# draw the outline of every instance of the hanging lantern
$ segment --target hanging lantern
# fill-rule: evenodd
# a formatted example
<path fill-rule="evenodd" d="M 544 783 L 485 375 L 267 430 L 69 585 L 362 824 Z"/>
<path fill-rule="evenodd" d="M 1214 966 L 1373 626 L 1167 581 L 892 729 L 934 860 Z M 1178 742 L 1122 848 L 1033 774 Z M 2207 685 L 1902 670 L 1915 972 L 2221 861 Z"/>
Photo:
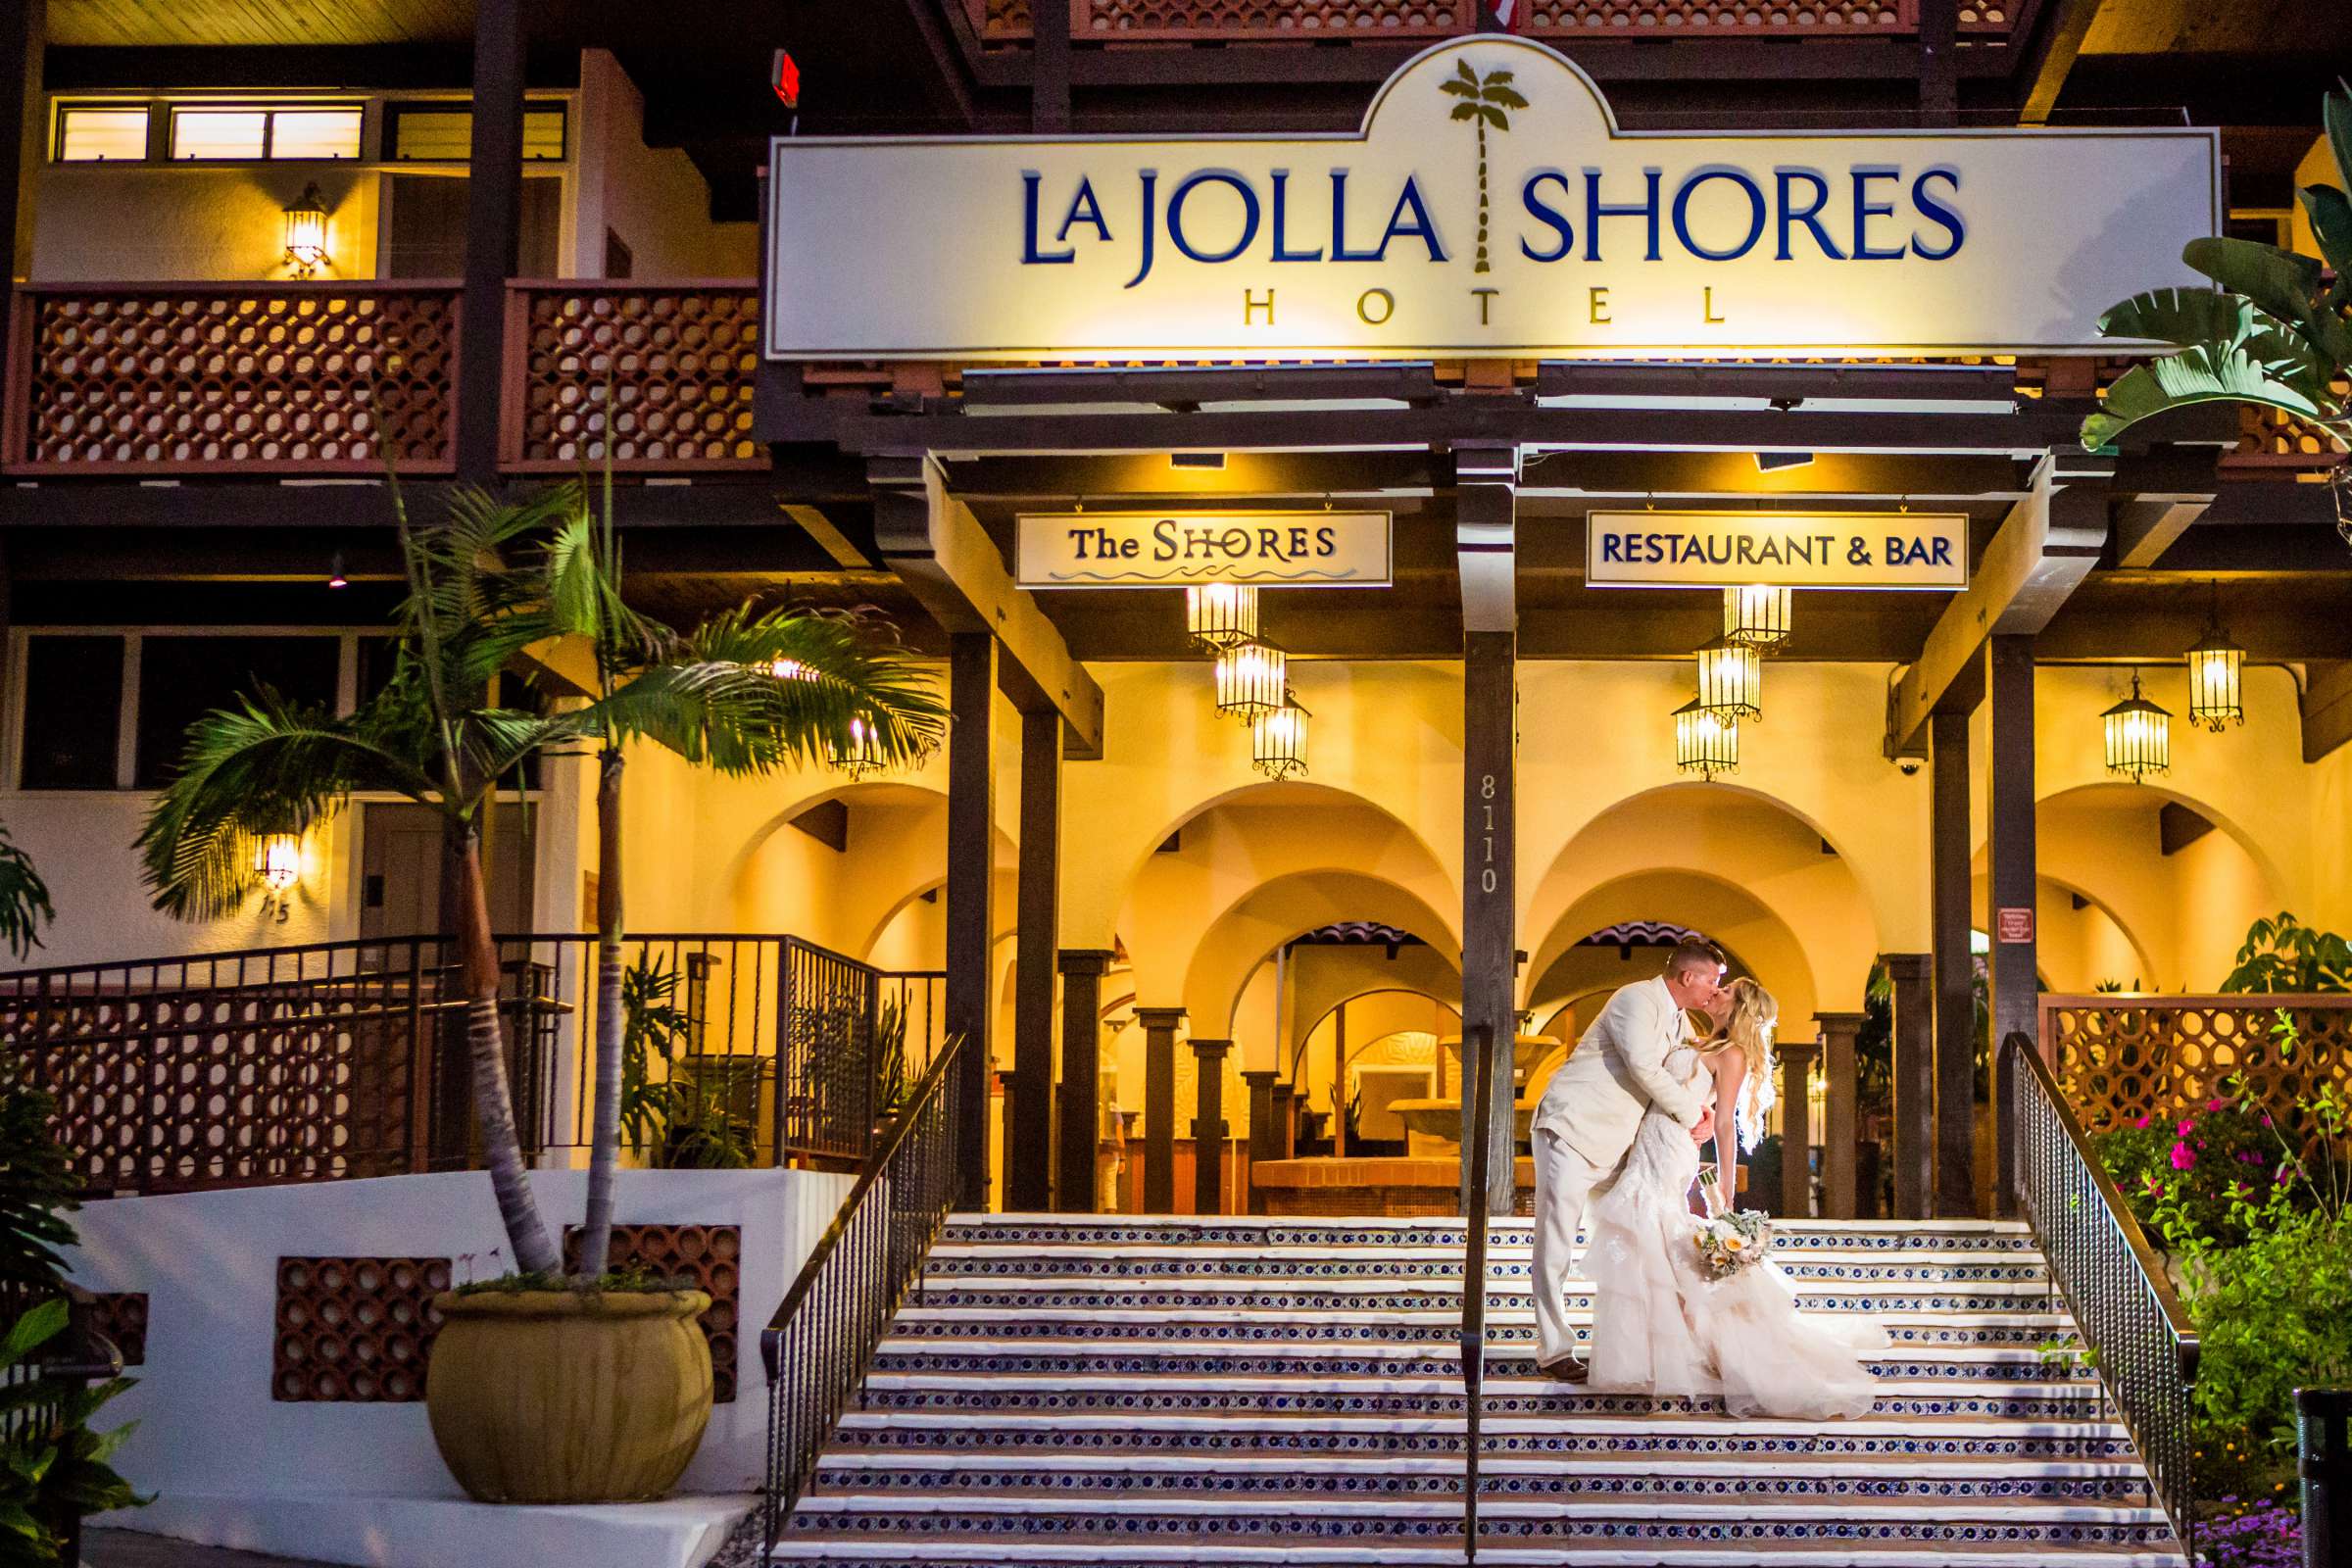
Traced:
<path fill-rule="evenodd" d="M 1738 721 L 1723 719 L 1695 700 L 1674 712 L 1676 760 L 1679 770 L 1697 773 L 1703 780 L 1710 780 L 1715 774 L 1737 772 L 1739 758 Z"/>
<path fill-rule="evenodd" d="M 256 840 L 253 869 L 272 895 L 284 894 L 300 877 L 301 863 L 299 837 L 292 834 L 268 834 Z"/>
<path fill-rule="evenodd" d="M 2131 697 L 2103 712 L 2106 767 L 2110 773 L 2130 776 L 2135 783 L 2144 781 L 2145 775 L 2170 771 L 2169 711 L 2142 698 L 2137 671 L 2133 672 Z"/>
<path fill-rule="evenodd" d="M 1306 751 L 1308 712 L 1286 693 L 1284 704 L 1251 719 L 1253 768 L 1278 781 L 1307 772 Z"/>
<path fill-rule="evenodd" d="M 325 229 L 327 214 L 318 185 L 314 182 L 307 185 L 301 197 L 283 209 L 285 261 L 298 278 L 310 278 L 326 260 Z"/>
<path fill-rule="evenodd" d="M 864 716 L 854 716 L 851 721 L 848 742 L 845 747 L 829 749 L 828 761 L 837 769 L 849 775 L 854 781 L 882 770 L 888 765 L 882 753 L 876 728 Z"/>
<path fill-rule="evenodd" d="M 1726 588 L 1725 593 L 1724 637 L 1730 641 L 1769 652 L 1787 642 L 1789 632 L 1793 593 L 1789 588 L 1760 585 Z"/>
<path fill-rule="evenodd" d="M 1221 650 L 1253 640 L 1258 633 L 1257 593 L 1256 586 L 1221 583 L 1187 586 L 1187 631 L 1198 644 L 1210 650 Z"/>
<path fill-rule="evenodd" d="M 1727 722 L 1760 718 L 1760 662 L 1756 647 L 1719 638 L 1697 650 L 1697 705 Z"/>
<path fill-rule="evenodd" d="M 2192 724 L 2201 724 L 2219 734 L 2229 722 L 2244 723 L 2241 671 L 2244 650 L 2233 645 L 2218 619 L 2218 583 L 2214 590 L 2214 605 L 2204 636 L 2186 655 L 2190 699 L 2189 714 Z"/>
<path fill-rule="evenodd" d="M 1249 721 L 1282 707 L 1286 700 L 1287 658 L 1281 650 L 1257 642 L 1245 642 L 1220 651 L 1215 663 L 1215 706 L 1218 712 Z"/>

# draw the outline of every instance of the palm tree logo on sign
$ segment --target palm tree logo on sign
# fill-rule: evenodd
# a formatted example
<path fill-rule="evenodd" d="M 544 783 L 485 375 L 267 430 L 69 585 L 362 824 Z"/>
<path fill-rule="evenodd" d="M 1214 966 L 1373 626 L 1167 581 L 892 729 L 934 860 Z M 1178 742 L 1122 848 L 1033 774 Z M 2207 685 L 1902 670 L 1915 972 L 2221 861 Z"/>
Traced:
<path fill-rule="evenodd" d="M 1509 131 L 1508 110 L 1529 108 L 1529 101 L 1510 85 L 1515 73 L 1498 69 L 1480 74 L 1465 60 L 1457 61 L 1457 74 L 1439 83 L 1444 92 L 1462 101 L 1452 107 L 1451 120 L 1473 122 L 1477 133 L 1478 218 L 1474 273 L 1486 273 L 1491 270 L 1488 246 L 1490 210 L 1487 131 L 1490 124 L 1498 132 Z"/>

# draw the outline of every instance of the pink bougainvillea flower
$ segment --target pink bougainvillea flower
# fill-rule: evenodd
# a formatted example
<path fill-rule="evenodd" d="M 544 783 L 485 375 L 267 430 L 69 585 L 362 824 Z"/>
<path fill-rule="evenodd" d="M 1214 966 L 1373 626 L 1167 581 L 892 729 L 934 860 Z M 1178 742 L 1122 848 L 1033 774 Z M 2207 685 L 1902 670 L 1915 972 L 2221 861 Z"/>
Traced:
<path fill-rule="evenodd" d="M 2170 1159 L 2172 1165 L 2175 1169 L 2184 1171 L 2194 1167 L 2196 1155 L 2185 1143 L 2177 1143 L 2171 1152 Z"/>
<path fill-rule="evenodd" d="M 2150 1115 L 2142 1114 L 2133 1123 L 2134 1128 L 2144 1130 L 2151 1125 L 2152 1119 Z"/>
<path fill-rule="evenodd" d="M 2193 1133 L 2195 1126 L 2194 1119 L 2182 1119 L 2178 1124 L 2176 1130 L 2179 1137 L 2185 1139 Z"/>
<path fill-rule="evenodd" d="M 2161 1181 L 2152 1173 L 2144 1173 L 2142 1178 L 2144 1189 L 2149 1195 L 2161 1199 L 2164 1195 L 2165 1190 Z"/>
<path fill-rule="evenodd" d="M 2228 1102 L 2225 1099 L 2215 1098 L 2207 1102 L 2206 1110 L 2216 1110 L 2224 1108 Z"/>

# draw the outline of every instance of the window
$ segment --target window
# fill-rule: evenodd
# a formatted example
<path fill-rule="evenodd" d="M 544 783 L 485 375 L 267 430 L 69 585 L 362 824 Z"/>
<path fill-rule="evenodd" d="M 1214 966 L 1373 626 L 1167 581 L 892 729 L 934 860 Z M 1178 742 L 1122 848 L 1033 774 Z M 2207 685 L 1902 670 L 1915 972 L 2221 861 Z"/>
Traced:
<path fill-rule="evenodd" d="M 390 161 L 466 162 L 470 155 L 471 110 L 459 102 L 443 103 L 395 104 L 390 111 L 390 129 L 387 140 Z M 566 112 L 564 105 L 541 103 L 525 107 L 522 153 L 523 161 L 561 161 L 565 157 Z"/>
<path fill-rule="evenodd" d="M 25 640 L 21 787 L 27 790 L 113 789 L 118 784 L 119 721 L 122 691 L 124 642 L 119 635 L 32 635 Z"/>
<path fill-rule="evenodd" d="M 56 160 L 61 162 L 140 161 L 146 158 L 149 116 L 146 107 L 121 108 L 71 106 L 58 110 Z"/>
<path fill-rule="evenodd" d="M 358 107 L 311 108 L 224 107 L 172 108 L 170 155 L 175 161 L 227 161 L 357 159 L 361 149 L 362 111 Z"/>
<path fill-rule="evenodd" d="M 142 638 L 133 783 L 141 789 L 161 788 L 176 768 L 185 750 L 188 727 L 203 715 L 266 687 L 290 705 L 332 708 L 339 669 L 340 639 L 330 636 L 147 635 Z"/>

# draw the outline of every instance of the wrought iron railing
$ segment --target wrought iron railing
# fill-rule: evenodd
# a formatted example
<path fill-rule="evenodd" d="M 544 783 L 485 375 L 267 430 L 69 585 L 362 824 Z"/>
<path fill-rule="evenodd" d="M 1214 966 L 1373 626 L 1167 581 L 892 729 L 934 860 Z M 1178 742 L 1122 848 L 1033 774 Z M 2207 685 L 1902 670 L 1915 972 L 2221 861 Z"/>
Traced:
<path fill-rule="evenodd" d="M 772 1548 L 783 1519 L 807 1486 L 820 1451 L 909 1287 L 914 1284 L 960 1188 L 956 1139 L 963 1085 L 956 1067 L 966 1043 L 960 1035 L 945 1045 L 885 1135 L 762 1333 L 760 1345 L 770 1387 L 769 1459 L 763 1517 L 767 1544 Z"/>
<path fill-rule="evenodd" d="M 1495 1069 L 1493 1030 L 1481 1023 L 1468 1030 L 1468 1048 L 1463 1056 L 1465 1104 L 1468 1108 L 1462 1145 L 1468 1167 L 1464 1220 L 1465 1245 L 1458 1343 L 1464 1400 L 1463 1549 L 1466 1564 L 1476 1562 L 1479 1531 L 1478 1503 L 1481 1482 L 1483 1381 L 1485 1361 L 1487 1296 L 1487 1254 L 1490 1221 L 1491 1148 L 1494 1109 L 1491 1086 Z"/>
<path fill-rule="evenodd" d="M 2049 1268 L 2092 1355 L 2095 1369 L 2140 1452 L 2156 1502 L 2164 1509 L 2191 1561 L 2195 1561 L 2195 1466 L 2190 1389 L 2197 1373 L 2199 1337 L 2173 1290 L 2163 1264 L 2105 1169 L 2032 1038 L 2013 1031 L 2003 1042 L 2003 1074 L 2015 1099 L 2014 1181 Z"/>
<path fill-rule="evenodd" d="M 477 1159 L 455 944 L 425 937 L 322 944 L 0 973 L 0 1042 L 57 1102 L 57 1129 L 89 1192 L 117 1194 L 316 1181 L 470 1167 Z M 896 1075 L 918 1076 L 939 1048 L 938 975 L 886 973 L 790 936 L 656 933 L 628 939 L 640 1112 L 622 1131 L 630 1160 L 651 1165 L 767 1165 L 797 1159 L 860 1161 L 872 1147 L 875 1113 L 894 1074 L 877 1047 L 876 1010 L 888 1006 L 904 1020 Z M 499 938 L 510 1079 L 525 1153 L 564 1162 L 590 1143 L 598 939 L 573 933 Z"/>

